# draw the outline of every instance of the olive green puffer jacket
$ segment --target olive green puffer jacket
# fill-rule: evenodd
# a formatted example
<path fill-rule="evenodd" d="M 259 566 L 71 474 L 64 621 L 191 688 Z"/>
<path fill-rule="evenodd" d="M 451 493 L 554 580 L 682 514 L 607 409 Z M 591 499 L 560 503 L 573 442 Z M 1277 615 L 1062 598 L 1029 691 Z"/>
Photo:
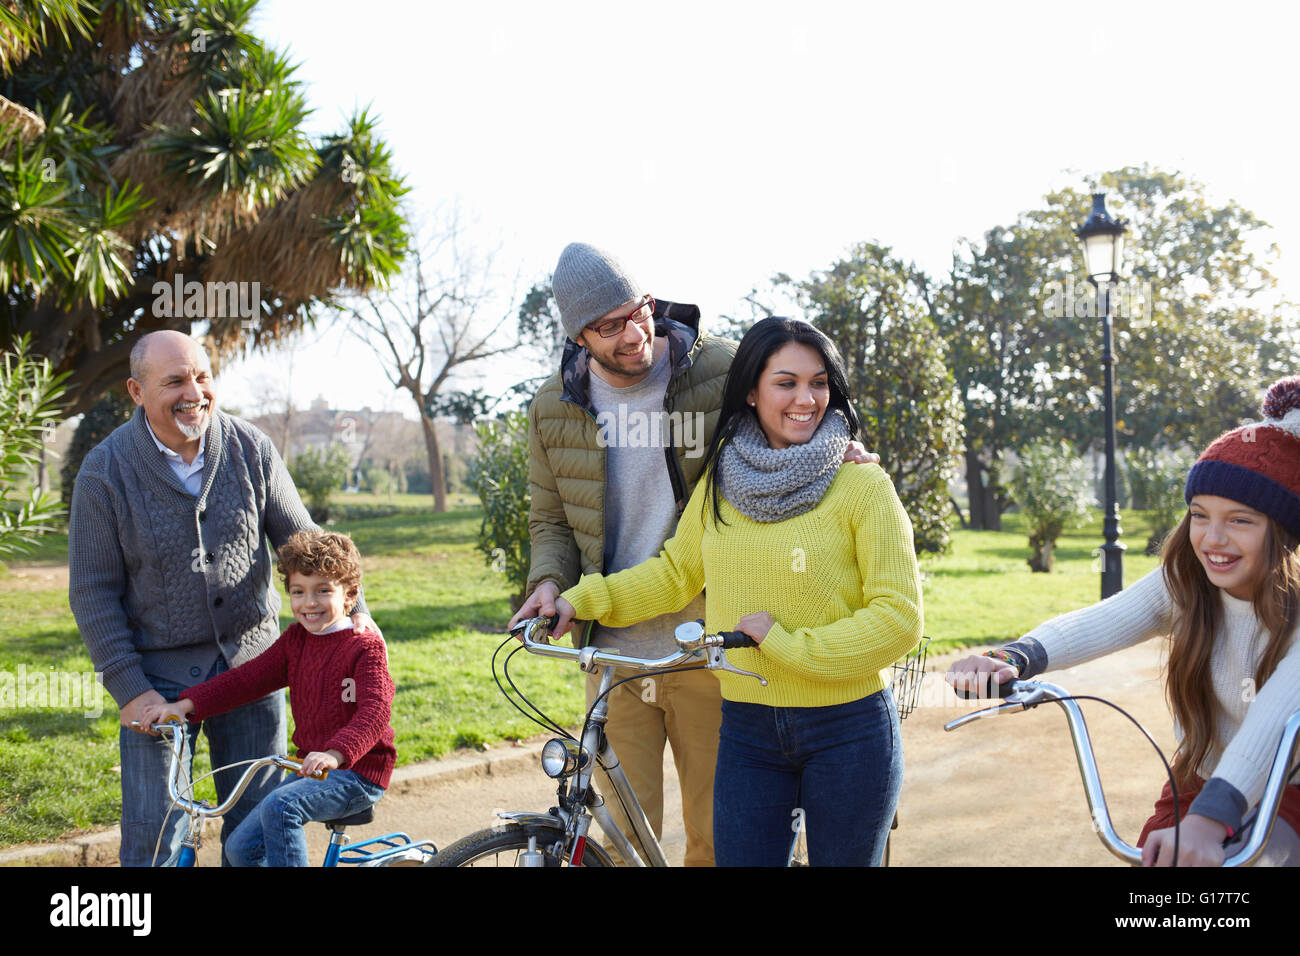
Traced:
<path fill-rule="evenodd" d="M 576 584 L 581 574 L 601 572 L 603 566 L 605 450 L 598 441 L 600 431 L 589 395 L 588 352 L 571 341 L 564 352 L 560 370 L 542 385 L 529 408 L 531 508 L 530 512 L 531 564 L 526 593 L 531 594 L 543 581 L 553 581 L 562 591 Z M 735 341 L 698 334 L 700 310 L 692 305 L 656 301 L 656 335 L 667 335 L 672 372 L 665 399 L 665 411 L 686 415 L 703 414 L 703 439 L 694 458 L 679 439 L 665 452 L 680 514 L 697 480 L 719 416 L 726 375 L 738 345 Z"/>

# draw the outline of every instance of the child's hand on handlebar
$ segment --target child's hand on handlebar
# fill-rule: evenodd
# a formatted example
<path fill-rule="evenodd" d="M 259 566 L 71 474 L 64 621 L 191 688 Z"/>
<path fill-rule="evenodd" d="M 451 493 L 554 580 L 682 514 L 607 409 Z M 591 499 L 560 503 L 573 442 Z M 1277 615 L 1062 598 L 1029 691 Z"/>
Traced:
<path fill-rule="evenodd" d="M 1180 837 L 1178 851 L 1178 866 L 1222 867 L 1225 857 L 1223 842 L 1227 836 L 1227 827 L 1218 821 L 1198 814 L 1187 814 L 1180 825 Z M 1168 867 L 1173 865 L 1175 827 L 1170 827 L 1151 832 L 1142 849 L 1142 866 Z"/>
<path fill-rule="evenodd" d="M 996 693 L 991 693 L 990 680 L 994 681 L 999 685 L 1015 679 L 1019 676 L 1016 668 L 1007 662 L 981 655 L 971 655 L 953 663 L 945 676 L 945 680 L 953 687 L 955 692 L 964 696 L 982 697 L 994 697 Z"/>
<path fill-rule="evenodd" d="M 157 736 L 157 732 L 151 730 L 151 725 L 157 723 L 164 723 L 170 720 L 175 719 L 185 724 L 188 715 L 194 710 L 193 702 L 186 697 L 174 702 L 148 704 L 144 708 L 139 719 L 142 731 Z"/>
<path fill-rule="evenodd" d="M 339 768 L 342 757 L 341 753 L 333 750 L 322 752 L 311 751 L 303 758 L 301 768 L 298 772 L 300 776 L 310 776 L 322 770 L 333 770 Z"/>

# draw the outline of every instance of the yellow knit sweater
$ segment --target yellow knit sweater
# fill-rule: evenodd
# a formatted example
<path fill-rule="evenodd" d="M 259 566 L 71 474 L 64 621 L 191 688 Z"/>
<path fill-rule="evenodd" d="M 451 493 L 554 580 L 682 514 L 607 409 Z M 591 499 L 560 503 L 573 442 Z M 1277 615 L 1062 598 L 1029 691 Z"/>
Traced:
<path fill-rule="evenodd" d="M 887 686 L 881 671 L 916 646 L 922 633 L 922 600 L 911 525 L 887 474 L 876 465 L 844 465 L 816 508 L 783 522 L 764 524 L 746 518 L 722 499 L 721 510 L 727 525 L 717 525 L 701 479 L 683 513 L 674 537 L 668 540 L 659 556 L 611 576 L 588 575 L 561 596 L 573 605 L 579 618 L 618 628 L 681 609 L 704 587 L 707 633 L 731 630 L 745 614 L 766 611 L 777 621 L 758 648 L 727 651 L 730 663 L 768 678 L 767 688 L 753 679 L 717 670 L 724 699 L 784 707 L 830 706 L 863 698 Z"/>

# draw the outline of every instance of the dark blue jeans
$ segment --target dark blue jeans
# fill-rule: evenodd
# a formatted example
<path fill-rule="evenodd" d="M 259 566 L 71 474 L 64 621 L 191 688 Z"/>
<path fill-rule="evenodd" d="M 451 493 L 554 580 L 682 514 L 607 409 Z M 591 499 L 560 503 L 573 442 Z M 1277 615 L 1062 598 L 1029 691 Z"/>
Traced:
<path fill-rule="evenodd" d="M 306 837 L 303 828 L 305 822 L 339 819 L 359 813 L 376 803 L 384 795 L 384 789 L 350 770 L 333 769 L 325 781 L 290 775 L 248 815 L 224 844 L 227 856 L 233 866 L 305 867 L 309 865 Z"/>
<path fill-rule="evenodd" d="M 825 707 L 788 708 L 724 701 L 714 792 L 714 827 L 715 859 L 718 866 L 786 866 L 798 810 L 803 810 L 810 866 L 877 866 L 881 864 L 901 785 L 903 764 L 899 721 L 891 692 L 887 689 L 857 701 Z"/>

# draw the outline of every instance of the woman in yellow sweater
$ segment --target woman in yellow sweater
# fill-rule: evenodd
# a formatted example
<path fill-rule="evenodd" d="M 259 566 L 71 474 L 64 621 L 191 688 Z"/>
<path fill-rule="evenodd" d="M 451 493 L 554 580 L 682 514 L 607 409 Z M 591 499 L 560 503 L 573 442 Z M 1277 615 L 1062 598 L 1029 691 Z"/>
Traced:
<path fill-rule="evenodd" d="M 888 476 L 877 465 L 839 465 L 858 427 L 841 359 L 831 340 L 807 323 L 773 316 L 751 327 L 740 345 L 726 383 L 719 423 L 706 457 L 707 478 L 698 484 L 662 554 L 609 577 L 589 574 L 557 601 L 560 634 L 576 616 L 617 628 L 679 610 L 704 588 L 707 631 L 743 630 L 759 646 L 729 652 L 736 666 L 765 676 L 766 688 L 749 678 L 718 671 L 724 703 L 714 795 L 714 840 L 717 865 L 785 865 L 794 816 L 803 811 L 807 825 L 810 864 L 817 865 L 880 865 L 901 782 L 902 758 L 896 707 L 880 671 L 914 647 L 922 632 L 921 592 L 910 524 Z"/>

